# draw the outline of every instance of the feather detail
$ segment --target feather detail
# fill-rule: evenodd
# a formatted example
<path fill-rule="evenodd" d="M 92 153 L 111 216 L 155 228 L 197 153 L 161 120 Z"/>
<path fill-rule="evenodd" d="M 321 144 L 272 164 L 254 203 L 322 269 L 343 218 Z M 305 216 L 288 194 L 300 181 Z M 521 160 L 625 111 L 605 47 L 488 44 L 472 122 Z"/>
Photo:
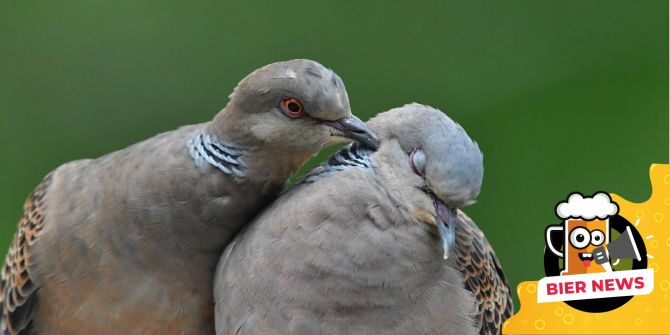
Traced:
<path fill-rule="evenodd" d="M 37 286 L 30 274 L 31 256 L 30 249 L 37 239 L 44 225 L 46 205 L 44 199 L 46 193 L 52 181 L 52 175 L 48 175 L 27 199 L 24 205 L 24 212 L 19 222 L 18 229 L 10 248 L 0 275 L 0 333 L 9 335 L 32 334 L 32 318 L 37 302 Z"/>
<path fill-rule="evenodd" d="M 367 148 L 361 146 L 357 143 L 353 143 L 344 148 L 334 155 L 326 162 L 317 167 L 304 177 L 303 183 L 311 183 L 323 177 L 329 176 L 338 171 L 342 171 L 348 168 L 372 169 L 372 164 L 370 158 L 373 151 Z"/>
<path fill-rule="evenodd" d="M 243 151 L 233 146 L 224 143 L 212 136 L 200 133 L 188 142 L 189 151 L 197 166 L 201 167 L 207 164 L 214 166 L 226 174 L 241 177 L 245 176 L 246 165 L 242 159 Z"/>
<path fill-rule="evenodd" d="M 500 334 L 503 322 L 513 314 L 514 308 L 509 286 L 497 257 L 483 233 L 470 218 L 460 212 L 458 223 L 456 227 L 456 245 L 455 249 L 457 267 L 462 273 L 465 287 L 475 295 L 477 314 L 475 321 L 482 335 L 495 335 Z"/>

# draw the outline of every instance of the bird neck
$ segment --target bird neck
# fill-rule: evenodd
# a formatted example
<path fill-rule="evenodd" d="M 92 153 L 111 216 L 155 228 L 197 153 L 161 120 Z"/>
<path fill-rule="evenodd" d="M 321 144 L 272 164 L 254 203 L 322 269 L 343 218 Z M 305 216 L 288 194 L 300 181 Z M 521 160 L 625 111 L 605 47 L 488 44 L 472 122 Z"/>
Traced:
<path fill-rule="evenodd" d="M 225 174 L 230 176 L 242 178 L 246 175 L 247 165 L 244 160 L 245 152 L 241 149 L 205 132 L 199 132 L 188 141 L 189 153 L 194 160 L 197 166 L 203 166 L 208 164 L 218 169 Z"/>
<path fill-rule="evenodd" d="M 310 152 L 287 154 L 256 146 L 245 147 L 232 142 L 223 135 L 213 135 L 206 126 L 202 131 L 194 133 L 188 141 L 188 150 L 192 159 L 198 167 L 209 166 L 213 167 L 239 184 L 252 185 L 263 194 L 269 194 L 281 191 L 289 177 L 306 161 L 314 154 Z"/>
<path fill-rule="evenodd" d="M 304 150 L 285 150 L 256 137 L 251 130 L 253 126 L 253 121 L 245 116 L 252 112 L 246 110 L 231 101 L 207 126 L 203 128 L 202 145 L 198 146 L 199 141 L 193 141 L 190 145 L 196 163 L 207 163 L 238 179 L 245 179 L 265 183 L 283 183 L 305 162 L 318 152 L 312 149 Z"/>
<path fill-rule="evenodd" d="M 371 149 L 362 147 L 357 143 L 352 143 L 339 151 L 327 161 L 321 164 L 319 168 L 314 170 L 304 178 L 304 183 L 310 183 L 315 182 L 320 179 L 331 175 L 337 172 L 352 168 L 356 168 L 366 170 L 372 169 L 371 157 L 373 153 Z"/>

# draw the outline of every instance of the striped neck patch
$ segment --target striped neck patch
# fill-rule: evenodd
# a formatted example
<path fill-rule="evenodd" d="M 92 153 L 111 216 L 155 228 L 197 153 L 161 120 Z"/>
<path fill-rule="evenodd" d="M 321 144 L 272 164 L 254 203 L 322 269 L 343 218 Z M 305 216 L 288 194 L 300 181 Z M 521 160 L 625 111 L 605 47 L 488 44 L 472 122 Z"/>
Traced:
<path fill-rule="evenodd" d="M 303 183 L 311 183 L 319 179 L 330 175 L 338 171 L 342 171 L 349 168 L 372 169 L 372 164 L 370 158 L 373 151 L 367 148 L 362 147 L 357 143 L 353 143 L 334 154 L 329 160 L 313 170 L 304 178 Z"/>
<path fill-rule="evenodd" d="M 212 165 L 226 174 L 241 177 L 245 176 L 246 165 L 242 159 L 244 152 L 240 149 L 222 142 L 210 135 L 200 133 L 188 142 L 189 152 L 197 166 L 201 167 L 207 164 Z"/>

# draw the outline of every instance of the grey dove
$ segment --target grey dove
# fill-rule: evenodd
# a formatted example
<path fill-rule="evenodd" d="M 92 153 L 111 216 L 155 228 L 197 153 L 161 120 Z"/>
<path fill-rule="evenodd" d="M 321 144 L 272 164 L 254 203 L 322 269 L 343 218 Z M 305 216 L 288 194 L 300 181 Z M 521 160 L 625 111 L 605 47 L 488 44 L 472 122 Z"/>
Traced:
<path fill-rule="evenodd" d="M 497 334 L 504 320 L 512 314 L 513 307 L 508 286 L 498 259 L 481 231 L 470 218 L 457 209 L 474 203 L 479 192 L 483 176 L 483 157 L 478 147 L 460 126 L 438 110 L 418 104 L 412 104 L 380 114 L 367 123 L 382 140 L 380 148 L 375 152 L 356 144 L 342 150 L 308 175 L 303 182 L 282 195 L 229 244 L 219 263 L 214 284 L 216 329 L 218 334 Z"/>
<path fill-rule="evenodd" d="M 212 279 L 221 253 L 234 234 L 281 191 L 289 175 L 325 145 L 349 138 L 375 148 L 379 141 L 361 120 L 352 115 L 345 86 L 337 74 L 312 60 L 293 60 L 270 64 L 254 71 L 237 85 L 226 106 L 210 122 L 182 127 L 97 159 L 80 160 L 64 164 L 48 175 L 29 197 L 4 266 L 0 283 L 1 330 L 2 334 L 214 334 Z"/>

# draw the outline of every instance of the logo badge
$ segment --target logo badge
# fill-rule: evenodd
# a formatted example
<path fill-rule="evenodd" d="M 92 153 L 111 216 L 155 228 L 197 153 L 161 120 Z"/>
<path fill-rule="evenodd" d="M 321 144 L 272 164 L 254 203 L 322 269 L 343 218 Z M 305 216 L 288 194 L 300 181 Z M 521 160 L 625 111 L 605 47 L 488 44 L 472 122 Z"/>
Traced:
<path fill-rule="evenodd" d="M 615 194 L 600 192 L 590 195 L 573 192 L 555 206 L 554 211 L 558 219 L 554 224 L 538 228 L 538 238 L 544 239 L 544 277 L 536 281 L 526 281 L 519 284 L 516 291 L 521 304 L 518 312 L 503 324 L 502 334 L 670 334 L 670 195 L 670 164 L 653 164 L 650 169 L 652 192 L 650 199 L 640 203 L 631 202 Z"/>
<path fill-rule="evenodd" d="M 576 192 L 569 195 L 566 201 L 558 202 L 554 212 L 562 220 L 560 224 L 548 226 L 545 231 L 545 277 L 538 282 L 538 303 L 564 301 L 576 309 L 589 312 L 603 312 L 617 308 L 629 301 L 634 295 L 644 295 L 652 292 L 654 284 L 654 271 L 647 268 L 647 255 L 644 241 L 635 226 L 619 215 L 619 207 L 606 192 L 599 192 L 590 197 Z"/>

